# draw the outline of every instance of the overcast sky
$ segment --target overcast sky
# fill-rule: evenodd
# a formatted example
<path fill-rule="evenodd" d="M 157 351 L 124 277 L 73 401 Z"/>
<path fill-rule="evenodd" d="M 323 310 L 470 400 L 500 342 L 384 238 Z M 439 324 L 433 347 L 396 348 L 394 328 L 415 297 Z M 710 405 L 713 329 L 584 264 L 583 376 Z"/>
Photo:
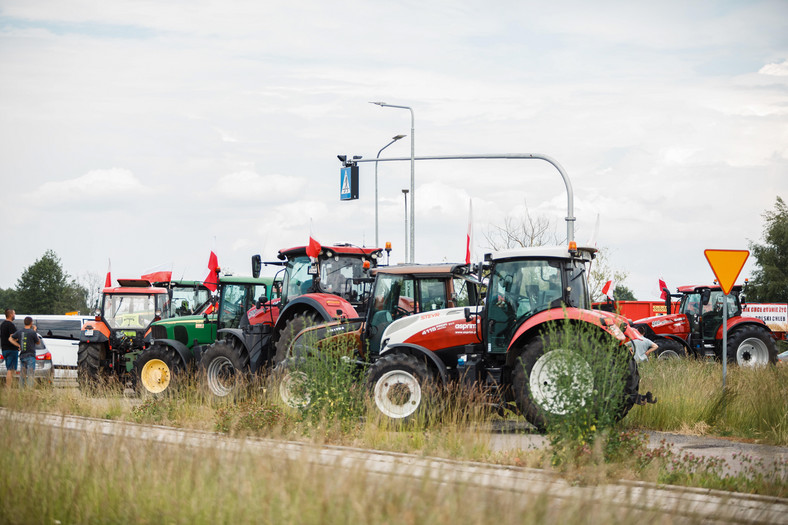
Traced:
<path fill-rule="evenodd" d="M 415 109 L 415 154 L 542 153 L 562 164 L 573 184 L 578 244 L 591 239 L 599 215 L 598 246 L 608 248 L 610 265 L 629 274 L 625 282 L 639 299 L 655 299 L 660 275 L 671 288 L 713 280 L 702 251 L 707 248 L 742 249 L 761 240 L 764 210 L 773 209 L 777 194 L 788 200 L 788 1 L 597 2 L 453 1 L 150 1 L 0 0 L 0 174 L 2 178 L 0 288 L 13 287 L 24 269 L 52 248 L 72 276 L 104 275 L 111 259 L 113 277 L 134 277 L 153 267 L 171 268 L 178 277 L 203 278 L 212 247 L 224 269 L 248 275 L 252 253 L 272 261 L 279 249 L 306 243 L 311 228 L 319 242 L 374 245 L 374 164 L 361 164 L 361 199 L 340 203 L 338 153 L 372 158 L 396 133 L 409 135 L 385 150 L 382 157 L 410 156 L 410 116 L 407 111 L 368 104 L 380 100 Z M 542 161 L 472 161 L 416 163 L 416 262 L 460 261 L 464 258 L 469 199 L 473 199 L 476 254 L 488 249 L 483 232 L 527 207 L 532 215 L 550 217 L 560 235 L 566 232 L 567 195 L 557 170 Z M 403 189 L 410 186 L 409 162 L 380 163 L 380 240 L 393 242 L 392 263 L 404 260 L 405 233 Z M 750 260 L 741 277 L 753 274 Z"/>

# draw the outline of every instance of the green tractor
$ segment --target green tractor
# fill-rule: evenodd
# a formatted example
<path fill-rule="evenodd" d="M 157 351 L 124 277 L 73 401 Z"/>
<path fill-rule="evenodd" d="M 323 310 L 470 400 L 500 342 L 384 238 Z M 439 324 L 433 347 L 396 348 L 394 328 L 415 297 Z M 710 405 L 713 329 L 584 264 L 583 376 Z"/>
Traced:
<path fill-rule="evenodd" d="M 220 276 L 218 284 L 218 297 L 208 304 L 208 308 L 200 313 L 156 321 L 151 324 L 152 344 L 141 352 L 134 363 L 134 374 L 138 390 L 142 393 L 156 395 L 165 393 L 179 374 L 196 367 L 204 350 L 216 341 L 218 330 L 239 328 L 248 321 L 247 312 L 254 307 L 268 302 L 278 296 L 273 277 Z M 173 302 L 173 308 L 179 308 L 178 302 Z M 181 304 L 182 308 L 187 309 L 189 304 Z"/>

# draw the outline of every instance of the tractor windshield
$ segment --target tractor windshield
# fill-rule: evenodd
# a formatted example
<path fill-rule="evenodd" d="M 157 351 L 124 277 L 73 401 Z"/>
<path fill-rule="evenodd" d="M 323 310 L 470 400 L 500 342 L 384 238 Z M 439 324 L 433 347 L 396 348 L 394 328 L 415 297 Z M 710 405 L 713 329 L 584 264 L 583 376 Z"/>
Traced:
<path fill-rule="evenodd" d="M 320 275 L 320 281 L 321 291 L 340 295 L 348 300 L 352 302 L 358 301 L 362 298 L 364 291 L 364 283 L 358 280 L 366 276 L 363 266 L 363 260 L 359 257 L 345 256 L 337 254 L 333 257 L 321 260 Z"/>
<path fill-rule="evenodd" d="M 210 298 L 210 292 L 206 287 L 200 284 L 192 286 L 175 286 L 172 290 L 172 310 L 173 316 L 184 316 L 198 314 L 202 311 L 207 304 Z"/>
<path fill-rule="evenodd" d="M 104 296 L 103 303 L 103 317 L 111 328 L 129 328 L 142 329 L 152 322 L 158 313 L 161 318 L 169 317 L 169 303 L 167 294 L 113 294 Z"/>

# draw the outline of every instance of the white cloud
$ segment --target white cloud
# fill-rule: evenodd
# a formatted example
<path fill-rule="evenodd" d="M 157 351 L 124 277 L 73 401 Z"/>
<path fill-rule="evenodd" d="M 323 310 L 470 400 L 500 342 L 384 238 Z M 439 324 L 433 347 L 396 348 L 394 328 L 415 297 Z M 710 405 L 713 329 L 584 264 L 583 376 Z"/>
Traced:
<path fill-rule="evenodd" d="M 250 201 L 262 204 L 264 202 L 277 202 L 294 197 L 306 186 L 306 181 L 302 178 L 277 174 L 261 175 L 252 171 L 240 171 L 221 176 L 216 182 L 214 190 L 224 198 L 229 198 L 239 201 Z"/>
<path fill-rule="evenodd" d="M 788 60 L 781 63 L 771 63 L 764 66 L 758 71 L 760 74 L 774 76 L 788 76 Z"/>
<path fill-rule="evenodd" d="M 137 177 L 129 170 L 120 168 L 110 168 L 112 169 L 93 170 L 79 177 L 62 181 L 51 181 L 43 183 L 35 192 L 37 202 L 43 205 L 73 201 L 80 201 L 89 206 L 108 201 L 124 201 L 141 197 L 151 189 L 141 183 Z"/>

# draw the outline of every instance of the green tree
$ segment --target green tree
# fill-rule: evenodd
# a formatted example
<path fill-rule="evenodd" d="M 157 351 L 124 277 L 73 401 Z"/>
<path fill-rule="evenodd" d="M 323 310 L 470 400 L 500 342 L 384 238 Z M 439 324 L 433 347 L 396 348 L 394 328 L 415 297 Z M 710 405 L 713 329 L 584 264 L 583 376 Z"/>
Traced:
<path fill-rule="evenodd" d="M 617 285 L 613 292 L 614 299 L 620 301 L 620 300 L 631 301 L 636 301 L 633 291 L 624 285 Z"/>
<path fill-rule="evenodd" d="M 16 298 L 16 291 L 12 288 L 4 289 L 0 288 L 0 318 L 2 318 L 3 312 L 8 308 L 15 308 Z"/>
<path fill-rule="evenodd" d="M 86 302 L 87 292 L 63 270 L 60 259 L 54 251 L 48 249 L 42 257 L 25 269 L 17 282 L 15 311 L 22 313 L 34 315 L 51 314 L 62 314 L 68 311 L 78 310 L 84 312 L 88 310 Z"/>
<path fill-rule="evenodd" d="M 763 236 L 764 244 L 757 244 L 750 241 L 750 249 L 757 262 L 757 267 L 753 274 L 748 291 L 748 300 L 752 302 L 788 302 L 788 207 L 781 197 L 777 196 L 774 210 L 765 212 L 763 216 L 765 223 Z"/>

